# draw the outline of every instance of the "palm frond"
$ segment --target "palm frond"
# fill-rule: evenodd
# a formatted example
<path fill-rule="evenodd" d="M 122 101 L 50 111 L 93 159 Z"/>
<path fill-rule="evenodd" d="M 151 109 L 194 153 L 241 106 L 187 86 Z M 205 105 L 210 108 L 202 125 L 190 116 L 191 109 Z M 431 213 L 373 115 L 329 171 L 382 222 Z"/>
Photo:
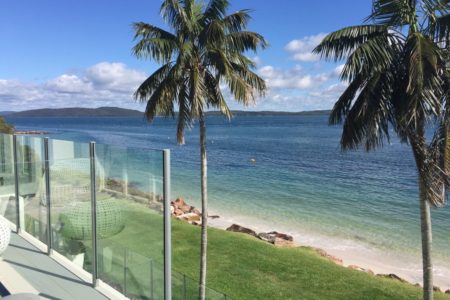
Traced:
<path fill-rule="evenodd" d="M 180 87 L 178 98 L 178 110 L 177 133 L 177 140 L 178 144 L 184 144 L 184 131 L 186 127 L 190 127 L 192 124 L 192 120 L 190 116 L 190 110 L 191 110 L 190 106 L 189 95 L 187 91 L 188 87 L 186 86 L 186 82 L 183 82 Z"/>
<path fill-rule="evenodd" d="M 220 88 L 220 81 L 208 71 L 206 71 L 205 76 L 205 84 L 210 100 L 208 103 L 208 107 L 217 108 L 225 117 L 229 119 L 232 117 L 232 113 L 228 106 Z"/>
<path fill-rule="evenodd" d="M 420 116 L 438 116 L 441 111 L 441 97 L 443 96 L 442 85 L 442 81 L 439 75 L 439 66 L 442 64 L 440 50 L 434 43 L 420 33 L 415 33 L 410 35 L 405 47 L 405 59 L 408 70 L 408 74 L 406 92 L 409 98 L 405 113 L 406 119 L 406 125 L 415 124 Z"/>
<path fill-rule="evenodd" d="M 358 92 L 364 88 L 365 82 L 362 76 L 358 76 L 353 79 L 334 105 L 333 109 L 331 111 L 329 118 L 329 124 L 332 125 L 340 124 L 347 115 L 349 111 L 353 101 Z"/>
<path fill-rule="evenodd" d="M 210 0 L 204 12 L 202 23 L 205 24 L 213 20 L 222 20 L 225 15 L 226 11 L 226 10 L 229 6 L 229 1 L 227 0 Z"/>
<path fill-rule="evenodd" d="M 384 37 L 389 35 L 389 27 L 382 25 L 362 25 L 356 26 L 347 27 L 329 34 L 325 37 L 317 47 L 312 52 L 318 54 L 324 59 L 338 61 L 348 56 L 356 49 L 369 40 L 378 37 Z"/>
<path fill-rule="evenodd" d="M 141 22 L 138 22 L 133 25 L 135 33 L 134 39 L 138 41 L 132 50 L 134 55 L 139 58 L 151 58 L 160 63 L 164 63 L 170 60 L 174 54 L 177 48 L 176 38 L 173 34 L 155 26 Z"/>
<path fill-rule="evenodd" d="M 244 30 L 247 26 L 251 18 L 250 14 L 251 10 L 244 9 L 246 10 L 240 10 L 236 12 L 226 16 L 223 18 L 223 22 L 227 31 L 230 32 L 236 32 Z"/>
<path fill-rule="evenodd" d="M 407 0 L 373 0 L 373 6 L 371 15 L 365 21 L 372 21 L 377 24 L 391 26 L 402 26 L 408 24 L 412 24 L 415 20 L 415 1 Z"/>
<path fill-rule="evenodd" d="M 167 63 L 159 68 L 142 83 L 137 89 L 134 94 L 135 99 L 141 102 L 147 101 L 150 95 L 152 95 L 160 85 L 168 76 L 173 66 L 173 63 Z"/>
<path fill-rule="evenodd" d="M 240 53 L 247 51 L 255 51 L 259 48 L 264 49 L 268 46 L 267 42 L 263 36 L 257 33 L 248 31 L 239 31 L 237 32 L 232 32 L 226 35 L 225 40 L 226 38 L 226 47 L 232 51 L 236 51 Z"/>
<path fill-rule="evenodd" d="M 356 98 L 347 115 L 344 123 L 341 141 L 341 146 L 343 150 L 349 150 L 356 149 L 362 144 L 367 151 L 383 146 L 385 140 L 389 140 L 389 135 L 388 126 L 390 119 L 390 105 L 389 98 L 390 94 L 391 74 L 387 73 L 376 73 L 369 79 Z"/>
<path fill-rule="evenodd" d="M 341 73 L 341 79 L 347 81 L 351 81 L 358 76 L 369 76 L 374 72 L 382 72 L 391 65 L 400 50 L 401 42 L 393 35 L 388 34 L 386 35 L 373 37 L 357 47 L 348 58 Z"/>

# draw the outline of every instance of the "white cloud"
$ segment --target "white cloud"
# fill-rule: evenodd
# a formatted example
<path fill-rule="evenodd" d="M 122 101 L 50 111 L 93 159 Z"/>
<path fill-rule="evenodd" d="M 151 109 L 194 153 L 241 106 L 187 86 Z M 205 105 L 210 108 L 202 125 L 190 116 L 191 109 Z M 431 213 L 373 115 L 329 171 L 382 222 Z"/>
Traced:
<path fill-rule="evenodd" d="M 138 86 L 147 77 L 144 72 L 128 68 L 124 63 L 118 63 L 102 62 L 86 69 L 77 74 L 63 74 L 55 78 L 42 83 L 29 83 L 12 80 L 0 79 L 0 111 L 7 110 L 22 110 L 49 107 L 69 107 L 78 106 L 85 107 L 116 106 L 132 108 L 143 109 L 142 105 L 137 104 L 131 96 Z"/>
<path fill-rule="evenodd" d="M 56 92 L 67 93 L 84 93 L 88 92 L 92 90 L 92 83 L 86 80 L 84 80 L 75 75 L 64 74 L 54 79 L 50 80 L 45 84 L 47 88 Z"/>
<path fill-rule="evenodd" d="M 128 68 L 125 64 L 121 63 L 117 63 L 101 62 L 87 69 L 86 74 L 86 78 L 98 87 L 110 90 L 125 92 L 129 92 L 131 89 L 135 89 L 139 83 L 146 79 L 145 73 L 135 70 Z"/>
<path fill-rule="evenodd" d="M 322 40 L 326 35 L 325 33 L 320 33 L 316 35 L 307 36 L 300 39 L 296 39 L 291 41 L 286 45 L 285 50 L 295 53 L 292 57 L 295 61 L 310 62 L 318 61 L 321 57 L 311 52 Z"/>
<path fill-rule="evenodd" d="M 272 89 L 295 89 L 304 90 L 319 85 L 323 82 L 328 80 L 328 75 L 324 74 L 310 75 L 312 74 L 306 74 L 301 66 L 296 66 L 291 69 L 280 69 L 269 65 L 270 66 L 264 66 L 258 69 L 257 72 L 262 78 L 266 80 L 268 87 Z"/>

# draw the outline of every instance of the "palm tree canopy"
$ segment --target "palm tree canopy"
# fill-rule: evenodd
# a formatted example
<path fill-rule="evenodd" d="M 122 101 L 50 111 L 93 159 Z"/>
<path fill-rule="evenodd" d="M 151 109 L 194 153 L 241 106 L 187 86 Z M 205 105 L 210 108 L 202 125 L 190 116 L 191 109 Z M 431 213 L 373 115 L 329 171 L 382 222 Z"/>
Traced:
<path fill-rule="evenodd" d="M 403 142 L 407 142 L 422 155 L 418 160 L 424 162 L 419 168 L 422 175 L 428 174 L 431 188 L 428 199 L 432 204 L 441 205 L 446 200 L 442 195 L 442 185 L 448 181 L 450 145 L 448 137 L 450 105 L 447 100 L 449 96 L 449 46 L 450 26 L 449 1 L 435 0 L 374 0 L 371 14 L 367 18 L 363 25 L 347 27 L 327 35 L 314 51 L 326 59 L 335 61 L 346 60 L 340 78 L 349 84 L 333 107 L 329 120 L 330 124 L 344 123 L 341 139 L 342 150 L 356 149 L 362 146 L 368 151 L 383 146 L 384 142 L 390 139 L 389 127 L 394 130 Z M 439 127 L 432 141 L 427 145 L 423 136 L 427 124 Z"/>
<path fill-rule="evenodd" d="M 203 116 L 205 110 L 210 108 L 219 110 L 229 118 L 231 114 L 221 89 L 226 86 L 237 101 L 245 105 L 253 103 L 256 94 L 263 95 L 266 89 L 265 81 L 252 71 L 254 64 L 244 53 L 268 46 L 265 39 L 257 33 L 245 30 L 250 19 L 249 10 L 242 10 L 226 15 L 230 3 L 226 0 L 211 0 L 206 4 L 192 0 L 165 0 L 161 6 L 160 12 L 171 31 L 167 31 L 152 25 L 140 22 L 134 24 L 136 44 L 132 52 L 139 58 L 145 58 L 153 60 L 162 65 L 141 84 L 135 93 L 135 99 L 147 103 L 145 114 L 150 122 L 158 115 L 175 117 L 175 109 L 178 108 L 178 119 L 177 138 L 179 143 L 184 143 L 184 128 L 190 126 L 194 120 Z"/>

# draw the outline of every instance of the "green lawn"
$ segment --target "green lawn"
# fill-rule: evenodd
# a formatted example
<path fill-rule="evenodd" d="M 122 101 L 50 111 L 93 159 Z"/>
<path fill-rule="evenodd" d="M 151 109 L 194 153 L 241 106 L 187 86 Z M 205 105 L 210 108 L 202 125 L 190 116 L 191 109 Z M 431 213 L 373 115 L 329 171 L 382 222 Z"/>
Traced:
<path fill-rule="evenodd" d="M 207 283 L 208 287 L 224 293 L 231 299 L 421 299 L 421 290 L 411 285 L 375 277 L 365 273 L 341 267 L 317 255 L 313 250 L 306 248 L 278 248 L 246 235 L 210 228 L 208 239 L 208 274 Z M 139 206 L 132 205 L 127 211 L 127 224 L 124 231 L 102 243 L 119 243 L 144 256 L 160 259 L 162 247 L 162 233 L 148 234 L 146 228 L 155 228 L 162 229 L 162 217 Z M 186 274 L 188 278 L 188 299 L 195 299 L 195 281 L 189 278 L 198 278 L 199 260 L 199 246 L 200 228 L 173 219 L 172 237 L 173 241 L 173 270 Z M 174 294 L 176 298 L 180 297 L 182 290 L 180 280 L 174 283 Z M 447 295 L 438 292 L 435 299 L 450 299 Z M 122 273 L 118 272 L 115 276 L 122 279 Z M 138 276 L 139 272 L 134 272 L 135 281 Z M 212 293 L 210 298 L 215 298 Z"/>

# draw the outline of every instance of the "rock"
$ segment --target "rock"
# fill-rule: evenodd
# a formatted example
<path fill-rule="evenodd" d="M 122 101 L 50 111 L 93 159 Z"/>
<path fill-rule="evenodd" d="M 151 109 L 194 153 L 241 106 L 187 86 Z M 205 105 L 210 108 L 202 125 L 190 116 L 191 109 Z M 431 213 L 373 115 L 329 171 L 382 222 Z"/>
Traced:
<path fill-rule="evenodd" d="M 201 220 L 200 221 L 196 221 L 190 222 L 192 225 L 201 226 L 202 223 Z"/>
<path fill-rule="evenodd" d="M 175 210 L 175 207 L 171 205 L 170 207 L 171 211 L 171 214 L 174 214 Z"/>
<path fill-rule="evenodd" d="M 289 235 L 283 233 L 279 233 L 279 232 L 274 231 L 272 232 L 267 233 L 270 235 L 274 235 L 275 237 L 276 238 L 283 239 L 287 241 L 293 241 L 293 237 Z"/>
<path fill-rule="evenodd" d="M 180 197 L 176 199 L 174 203 L 176 205 L 174 206 L 180 208 L 186 205 L 186 204 L 183 198 Z"/>
<path fill-rule="evenodd" d="M 180 206 L 177 207 L 183 211 L 183 213 L 187 213 L 191 211 L 193 208 L 193 207 L 188 205 L 184 205 L 180 207 Z"/>
<path fill-rule="evenodd" d="M 349 265 L 348 268 L 359 271 L 364 272 L 369 274 L 374 275 L 374 272 L 372 270 L 363 268 L 356 265 Z"/>
<path fill-rule="evenodd" d="M 210 215 L 212 216 L 207 216 L 212 219 L 217 219 L 221 217 L 217 215 Z"/>
<path fill-rule="evenodd" d="M 267 233 L 262 232 L 257 235 L 258 238 L 264 241 L 274 244 L 275 242 L 275 236 L 271 235 Z"/>
<path fill-rule="evenodd" d="M 179 216 L 184 214 L 183 211 L 177 208 L 176 208 L 174 212 L 174 215 Z"/>
<path fill-rule="evenodd" d="M 244 227 L 241 226 L 236 224 L 232 224 L 231 226 L 226 229 L 227 231 L 238 232 L 248 234 L 255 237 L 259 237 L 258 236 L 254 230 Z"/>
<path fill-rule="evenodd" d="M 343 263 L 342 259 L 336 257 L 327 253 L 325 250 L 318 248 L 314 248 L 315 251 L 321 256 L 328 259 L 338 265 L 343 265 Z"/>
<path fill-rule="evenodd" d="M 442 292 L 440 288 L 441 287 L 433 286 L 433 290 L 436 292 Z"/>
<path fill-rule="evenodd" d="M 445 291 L 445 295 L 446 294 L 450 295 L 450 289 L 449 289 Z"/>
<path fill-rule="evenodd" d="M 399 281 L 404 283 L 408 282 L 407 281 L 399 277 L 398 275 L 392 273 L 390 274 L 377 274 L 376 276 L 378 277 L 387 278 Z"/>
<path fill-rule="evenodd" d="M 198 214 L 191 213 L 187 213 L 182 215 L 177 217 L 177 218 L 190 222 L 197 221 L 201 221 L 200 216 L 196 215 Z"/>

